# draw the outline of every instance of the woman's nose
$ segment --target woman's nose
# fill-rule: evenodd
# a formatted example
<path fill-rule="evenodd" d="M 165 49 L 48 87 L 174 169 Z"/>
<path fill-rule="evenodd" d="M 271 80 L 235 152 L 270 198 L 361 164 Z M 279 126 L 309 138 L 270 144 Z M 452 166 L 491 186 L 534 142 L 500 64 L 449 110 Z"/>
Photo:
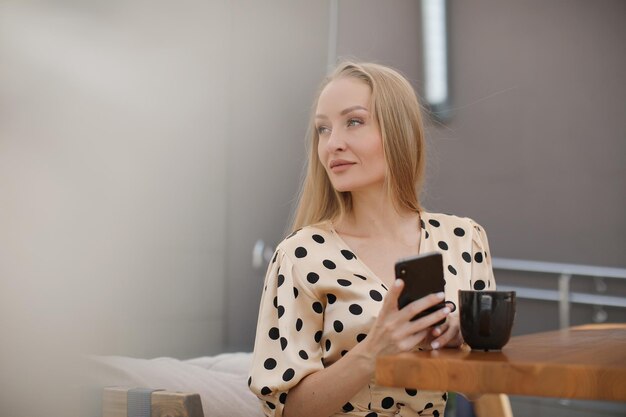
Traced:
<path fill-rule="evenodd" d="M 327 146 L 330 151 L 343 150 L 347 149 L 346 148 L 346 144 L 343 137 L 340 133 L 335 130 L 333 130 L 330 134 L 329 139 L 327 143 Z"/>

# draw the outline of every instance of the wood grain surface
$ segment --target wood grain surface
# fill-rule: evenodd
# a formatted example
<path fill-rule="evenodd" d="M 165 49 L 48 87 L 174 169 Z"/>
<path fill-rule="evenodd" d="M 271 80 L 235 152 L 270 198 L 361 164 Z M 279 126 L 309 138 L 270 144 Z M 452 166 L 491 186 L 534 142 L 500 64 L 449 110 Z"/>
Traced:
<path fill-rule="evenodd" d="M 376 380 L 379 385 L 421 389 L 455 391 L 469 394 L 490 393 L 503 393 L 520 395 L 603 400 L 626 401 L 626 323 L 580 326 L 564 330 L 513 337 L 501 351 L 472 351 L 469 347 L 397 354 L 378 358 L 376 370 Z"/>
<path fill-rule="evenodd" d="M 156 391 L 151 394 L 151 417 L 204 417 L 201 401 L 199 394 L 183 393 L 164 391 Z M 102 396 L 102 417 L 127 417 L 127 393 L 130 388 L 113 387 L 108 388 L 104 388 Z"/>

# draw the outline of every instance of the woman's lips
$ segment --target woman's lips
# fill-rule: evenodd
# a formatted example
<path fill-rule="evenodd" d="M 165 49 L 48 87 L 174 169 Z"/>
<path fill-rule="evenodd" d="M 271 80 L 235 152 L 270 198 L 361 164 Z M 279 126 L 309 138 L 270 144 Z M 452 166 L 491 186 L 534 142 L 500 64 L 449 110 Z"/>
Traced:
<path fill-rule="evenodd" d="M 329 165 L 330 166 L 330 170 L 334 172 L 342 172 L 348 169 L 353 165 L 356 163 L 348 161 L 340 160 L 336 160 L 331 162 Z"/>

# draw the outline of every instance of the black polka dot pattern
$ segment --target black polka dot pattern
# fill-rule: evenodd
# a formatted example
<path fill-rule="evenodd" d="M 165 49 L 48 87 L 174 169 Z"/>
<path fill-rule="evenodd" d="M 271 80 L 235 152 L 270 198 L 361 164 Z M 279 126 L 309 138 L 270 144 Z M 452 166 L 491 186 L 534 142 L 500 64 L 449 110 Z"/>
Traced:
<path fill-rule="evenodd" d="M 342 332 L 344 327 L 342 322 L 338 320 L 335 320 L 333 324 L 334 330 L 338 333 Z"/>
<path fill-rule="evenodd" d="M 279 329 L 275 327 L 272 327 L 269 331 L 268 333 L 270 338 L 273 340 L 277 340 L 279 337 Z"/>
<path fill-rule="evenodd" d="M 311 272 L 307 274 L 307 280 L 309 283 L 314 284 L 318 282 L 320 277 L 319 276 L 318 274 L 314 272 Z"/>
<path fill-rule="evenodd" d="M 271 358 L 268 358 L 264 363 L 264 365 L 265 369 L 270 370 L 271 370 L 275 368 L 277 364 L 275 359 Z"/>
<path fill-rule="evenodd" d="M 313 303 L 312 308 L 315 313 L 321 314 L 323 311 L 323 305 L 319 302 L 317 301 Z"/>
<path fill-rule="evenodd" d="M 362 314 L 363 310 L 363 309 L 360 305 L 356 304 L 351 304 L 349 307 L 349 311 L 354 315 L 358 315 Z"/>
<path fill-rule="evenodd" d="M 384 397 L 381 403 L 382 408 L 387 409 L 389 409 L 393 407 L 394 403 L 395 403 L 393 398 L 391 397 Z"/>
<path fill-rule="evenodd" d="M 485 283 L 485 281 L 481 280 L 476 280 L 473 285 L 473 289 L 476 290 L 484 290 L 486 286 Z"/>
<path fill-rule="evenodd" d="M 282 379 L 286 382 L 290 381 L 295 376 L 295 372 L 294 369 L 290 368 L 284 372 Z"/>
<path fill-rule="evenodd" d="M 351 260 L 356 258 L 356 257 L 351 251 L 347 250 L 341 250 L 341 254 L 344 256 L 346 260 Z"/>
<path fill-rule="evenodd" d="M 349 402 L 342 406 L 343 411 L 348 412 L 349 412 L 354 410 L 354 406 Z"/>
<path fill-rule="evenodd" d="M 326 241 L 325 240 L 322 236 L 318 234 L 314 234 L 313 236 L 312 234 L 312 239 L 316 242 L 320 244 L 322 244 Z"/>
<path fill-rule="evenodd" d="M 374 290 L 370 290 L 370 292 L 369 293 L 371 298 L 375 301 L 379 302 L 383 300 L 383 296 L 378 291 Z"/>
<path fill-rule="evenodd" d="M 358 257 L 337 235 L 321 227 L 305 227 L 280 244 L 272 259 L 264 286 L 263 300 L 255 345 L 255 357 L 248 384 L 251 390 L 262 398 L 266 414 L 271 415 L 286 402 L 287 392 L 304 376 L 331 365 L 364 340 L 380 310 L 392 276 L 377 277 L 368 267 L 368 259 Z M 493 277 L 488 260 L 485 232 L 469 219 L 447 215 L 420 212 L 420 253 L 440 252 L 444 259 L 446 301 L 457 302 L 457 290 L 462 289 L 482 290 L 494 287 Z M 376 386 L 372 383 L 362 390 L 377 390 L 376 397 L 364 392 L 344 404 L 344 413 L 367 410 L 367 417 L 391 414 L 406 407 L 410 415 L 416 414 L 442 416 L 447 394 L 407 388 L 399 390 Z M 360 398 L 371 398 L 371 403 L 361 402 Z"/>

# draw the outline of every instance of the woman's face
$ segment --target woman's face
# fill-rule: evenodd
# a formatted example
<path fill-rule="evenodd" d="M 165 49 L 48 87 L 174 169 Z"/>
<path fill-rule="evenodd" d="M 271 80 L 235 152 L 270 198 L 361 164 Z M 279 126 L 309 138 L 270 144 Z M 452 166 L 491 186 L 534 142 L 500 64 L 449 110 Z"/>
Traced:
<path fill-rule="evenodd" d="M 383 153 L 382 139 L 379 126 L 373 116 L 371 106 L 371 91 L 369 86 L 356 78 L 345 77 L 330 82 L 321 93 L 316 110 L 316 128 L 319 136 L 318 151 L 319 158 L 324 167 L 331 182 L 336 190 L 342 192 L 365 191 L 369 189 L 380 189 L 384 183 L 386 168 L 386 163 Z"/>

